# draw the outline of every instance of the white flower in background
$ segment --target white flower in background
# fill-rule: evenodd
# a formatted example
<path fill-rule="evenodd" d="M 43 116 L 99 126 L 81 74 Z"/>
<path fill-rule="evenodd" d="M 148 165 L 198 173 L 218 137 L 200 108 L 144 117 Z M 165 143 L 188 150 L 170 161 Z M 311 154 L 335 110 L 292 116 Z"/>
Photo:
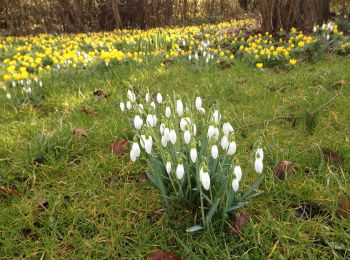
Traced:
<path fill-rule="evenodd" d="M 147 125 L 150 127 L 155 127 L 157 123 L 157 119 L 156 115 L 148 114 L 146 120 Z"/>
<path fill-rule="evenodd" d="M 129 111 L 132 107 L 131 102 L 129 101 L 127 101 L 126 106 Z"/>
<path fill-rule="evenodd" d="M 165 116 L 168 118 L 170 118 L 171 114 L 171 111 L 170 107 L 166 107 L 165 112 Z"/>
<path fill-rule="evenodd" d="M 208 129 L 207 136 L 208 139 L 210 140 L 215 134 L 215 129 L 213 125 L 210 125 Z"/>
<path fill-rule="evenodd" d="M 235 166 L 234 169 L 234 173 L 236 177 L 236 178 L 238 181 L 239 182 L 241 180 L 242 176 L 242 171 L 240 166 Z"/>
<path fill-rule="evenodd" d="M 323 32 L 326 28 L 326 24 L 323 24 L 322 27 Z"/>
<path fill-rule="evenodd" d="M 134 118 L 134 127 L 138 130 L 140 130 L 143 124 L 143 121 L 139 115 L 136 115 Z"/>
<path fill-rule="evenodd" d="M 169 135 L 170 142 L 174 145 L 176 143 L 177 137 L 175 130 L 171 129 L 173 130 L 170 130 Z"/>
<path fill-rule="evenodd" d="M 226 122 L 228 123 L 224 123 L 223 126 L 223 131 L 224 135 L 229 136 L 231 132 L 234 132 L 234 130 L 230 123 Z"/>
<path fill-rule="evenodd" d="M 11 95 L 12 94 L 8 93 L 6 94 L 6 98 L 10 100 L 11 99 Z"/>
<path fill-rule="evenodd" d="M 132 144 L 132 148 L 130 152 L 130 157 L 131 161 L 135 162 L 138 157 L 139 157 L 141 153 L 140 148 L 137 142 L 135 142 Z"/>
<path fill-rule="evenodd" d="M 177 112 L 180 117 L 182 116 L 183 112 L 184 109 L 183 104 L 181 100 L 177 100 L 176 104 L 176 108 Z"/>
<path fill-rule="evenodd" d="M 43 84 L 42 81 L 39 81 L 39 85 L 42 89 Z"/>
<path fill-rule="evenodd" d="M 12 87 L 16 87 L 16 82 L 14 81 L 12 81 Z"/>
<path fill-rule="evenodd" d="M 147 140 L 145 137 L 144 144 L 144 148 L 147 153 L 147 154 L 151 154 L 152 150 L 153 141 L 152 136 L 149 136 Z"/>
<path fill-rule="evenodd" d="M 204 189 L 207 190 L 209 190 L 210 186 L 210 178 L 207 167 L 205 166 L 200 169 L 200 180 Z"/>
<path fill-rule="evenodd" d="M 313 28 L 313 32 L 316 33 L 317 31 L 317 26 L 314 26 Z"/>
<path fill-rule="evenodd" d="M 169 138 L 167 136 L 163 135 L 161 138 L 161 143 L 164 148 L 168 147 L 167 146 L 167 142 L 168 144 Z"/>
<path fill-rule="evenodd" d="M 161 93 L 158 93 L 156 97 L 158 103 L 161 104 L 163 100 Z"/>
<path fill-rule="evenodd" d="M 227 155 L 234 155 L 236 151 L 237 147 L 236 143 L 234 139 L 234 137 L 232 134 L 229 138 L 229 145 L 227 149 Z"/>
<path fill-rule="evenodd" d="M 184 117 L 186 118 L 181 118 L 180 123 L 180 128 L 183 132 L 191 125 L 191 121 L 189 117 Z"/>
<path fill-rule="evenodd" d="M 184 135 L 184 140 L 186 144 L 189 144 L 191 139 L 191 133 L 187 130 L 186 130 L 183 135 Z"/>
<path fill-rule="evenodd" d="M 239 187 L 239 181 L 236 180 L 238 179 L 233 179 L 232 182 L 232 188 L 236 193 L 238 191 Z"/>
<path fill-rule="evenodd" d="M 256 158 L 254 166 L 255 168 L 256 173 L 261 174 L 263 171 L 263 160 L 260 158 Z"/>
<path fill-rule="evenodd" d="M 215 122 L 217 124 L 218 124 L 221 118 L 221 116 L 218 110 L 215 110 L 212 117 L 214 123 Z"/>
<path fill-rule="evenodd" d="M 120 109 L 123 113 L 125 110 L 125 104 L 122 102 L 120 102 Z"/>
<path fill-rule="evenodd" d="M 135 102 L 136 100 L 136 96 L 135 96 L 134 92 L 133 92 L 130 90 L 127 91 L 127 95 L 128 99 L 132 102 Z"/>
<path fill-rule="evenodd" d="M 219 137 L 219 130 L 216 126 L 214 129 L 214 136 L 217 141 Z"/>
<path fill-rule="evenodd" d="M 229 148 L 229 144 L 228 137 L 225 135 L 224 135 L 221 140 L 221 146 L 223 150 L 227 150 L 228 146 Z"/>
<path fill-rule="evenodd" d="M 328 42 L 330 38 L 330 37 L 329 33 L 326 38 L 327 40 Z"/>
<path fill-rule="evenodd" d="M 196 163 L 197 159 L 197 150 L 195 144 L 194 144 L 191 149 L 190 152 L 190 157 L 192 162 L 195 163 Z"/>
<path fill-rule="evenodd" d="M 195 101 L 195 105 L 196 109 L 200 111 L 202 107 L 202 101 L 200 97 L 196 97 Z"/>
<path fill-rule="evenodd" d="M 213 159 L 217 159 L 218 157 L 218 148 L 216 144 L 215 144 L 211 146 L 211 155 Z"/>
<path fill-rule="evenodd" d="M 192 55 L 189 55 L 188 58 L 190 62 L 192 59 Z"/>
<path fill-rule="evenodd" d="M 154 101 L 152 101 L 150 105 L 153 109 L 156 109 L 156 105 Z"/>
<path fill-rule="evenodd" d="M 145 98 L 146 103 L 149 103 L 151 101 L 151 97 L 150 93 L 146 93 Z"/>
<path fill-rule="evenodd" d="M 172 166 L 170 161 L 167 161 L 166 166 L 166 170 L 168 174 L 170 174 Z"/>
<path fill-rule="evenodd" d="M 176 175 L 179 180 L 181 180 L 183 178 L 184 174 L 184 166 L 182 160 L 180 159 L 177 166 L 176 171 Z"/>

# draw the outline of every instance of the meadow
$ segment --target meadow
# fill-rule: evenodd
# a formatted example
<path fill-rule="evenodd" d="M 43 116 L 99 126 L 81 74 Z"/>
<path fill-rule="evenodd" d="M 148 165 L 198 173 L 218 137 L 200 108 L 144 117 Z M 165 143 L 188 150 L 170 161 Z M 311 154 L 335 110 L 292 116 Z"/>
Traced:
<path fill-rule="evenodd" d="M 84 35 L 41 36 L 19 38 L 11 37 L 0 40 L 0 73 L 3 79 L 3 93 L 0 97 L 0 206 L 0 257 L 5 258 L 100 258 L 144 258 L 159 250 L 172 253 L 182 258 L 348 258 L 350 253 L 349 195 L 350 185 L 350 144 L 349 83 L 350 79 L 349 40 L 331 24 L 327 28 L 317 27 L 314 34 L 308 36 L 296 31 L 282 32 L 280 36 L 254 33 L 255 23 L 252 19 L 217 25 L 144 31 L 130 31 Z M 219 107 L 234 129 L 244 175 L 251 177 L 255 174 L 248 164 L 256 141 L 260 140 L 265 151 L 263 182 L 259 189 L 263 194 L 249 200 L 248 205 L 239 211 L 249 214 L 245 225 L 235 230 L 234 215 L 230 215 L 229 223 L 223 232 L 214 228 L 186 234 L 186 228 L 195 225 L 197 217 L 194 212 L 175 205 L 169 210 L 165 210 L 158 192 L 151 186 L 146 174 L 147 166 L 142 162 L 130 162 L 129 147 L 125 153 L 111 152 L 111 144 L 123 140 L 133 140 L 132 125 L 119 106 L 130 88 L 141 95 L 147 91 L 172 96 L 174 91 L 189 97 L 201 96 L 207 107 Z M 276 169 L 283 159 L 291 163 L 290 173 L 285 176 L 276 175 Z"/>

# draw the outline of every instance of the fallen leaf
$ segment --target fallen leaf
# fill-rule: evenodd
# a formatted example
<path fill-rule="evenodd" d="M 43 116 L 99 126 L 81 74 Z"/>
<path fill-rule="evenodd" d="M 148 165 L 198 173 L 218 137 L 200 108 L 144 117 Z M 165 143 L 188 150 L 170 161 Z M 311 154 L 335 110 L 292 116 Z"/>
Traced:
<path fill-rule="evenodd" d="M 38 198 L 37 201 L 37 206 L 40 208 L 48 208 L 49 204 L 47 200 L 40 198 Z"/>
<path fill-rule="evenodd" d="M 290 162 L 286 160 L 282 160 L 278 165 L 275 171 L 275 175 L 281 180 L 285 180 L 287 178 L 291 177 L 292 172 L 293 168 L 293 164 Z"/>
<path fill-rule="evenodd" d="M 87 132 L 85 130 L 78 128 L 76 128 L 73 130 L 74 134 L 75 134 L 79 136 L 86 137 L 88 136 Z"/>
<path fill-rule="evenodd" d="M 241 230 L 248 224 L 249 220 L 249 214 L 245 211 L 238 213 L 235 214 L 233 223 L 231 231 L 232 233 L 236 234 L 240 233 Z"/>
<path fill-rule="evenodd" d="M 110 94 L 106 91 L 102 90 L 97 90 L 93 92 L 93 95 L 99 97 L 103 98 L 107 98 L 109 95 Z"/>
<path fill-rule="evenodd" d="M 123 154 L 126 150 L 128 145 L 128 140 L 121 140 L 116 142 L 115 142 L 109 145 L 109 150 L 110 150 L 112 154 L 119 156 Z"/>
<path fill-rule="evenodd" d="M 39 166 L 44 165 L 45 161 L 45 158 L 43 157 L 38 157 L 34 159 L 33 162 L 34 165 Z"/>
<path fill-rule="evenodd" d="M 325 213 L 323 209 L 317 204 L 310 202 L 304 202 L 299 205 L 293 206 L 297 208 L 295 208 L 294 213 L 295 217 L 303 219 L 308 219 L 323 215 L 325 215 Z"/>
<path fill-rule="evenodd" d="M 350 216 L 350 199 L 343 197 L 339 200 L 338 205 L 339 203 L 338 216 L 343 217 L 345 218 Z"/>
<path fill-rule="evenodd" d="M 171 253 L 168 253 L 161 250 L 159 251 L 155 251 L 157 252 L 152 253 L 149 255 L 147 257 L 148 260 L 178 260 L 181 258 L 176 255 Z"/>
<path fill-rule="evenodd" d="M 13 195 L 17 195 L 18 193 L 18 191 L 16 190 L 11 189 L 4 186 L 0 186 L 0 191 L 6 194 Z"/>
<path fill-rule="evenodd" d="M 346 82 L 345 80 L 341 80 L 339 81 L 338 81 L 334 83 L 327 87 L 327 89 L 332 89 L 337 90 L 343 87 L 346 83 Z"/>
<path fill-rule="evenodd" d="M 342 165 L 344 161 L 344 160 L 337 152 L 332 150 L 333 149 L 327 148 L 322 148 L 322 152 L 325 158 L 328 162 L 332 162 L 338 165 Z"/>

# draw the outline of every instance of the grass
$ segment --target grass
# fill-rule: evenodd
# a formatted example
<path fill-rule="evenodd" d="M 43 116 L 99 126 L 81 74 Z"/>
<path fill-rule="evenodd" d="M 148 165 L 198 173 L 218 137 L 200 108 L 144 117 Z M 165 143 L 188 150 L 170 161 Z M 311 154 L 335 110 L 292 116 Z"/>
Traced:
<path fill-rule="evenodd" d="M 266 258 L 348 258 L 350 254 L 350 221 L 337 217 L 338 199 L 350 191 L 350 120 L 349 105 L 350 59 L 330 56 L 314 64 L 308 63 L 300 64 L 291 71 L 256 70 L 243 63 L 222 70 L 216 66 L 201 67 L 180 63 L 171 64 L 168 68 L 162 68 L 152 63 L 146 66 L 122 65 L 109 69 L 98 67 L 91 70 L 62 71 L 44 78 L 43 101 L 38 105 L 15 106 L 5 102 L 5 97 L 0 97 L 0 185 L 18 189 L 19 194 L 12 196 L 0 193 L 0 257 L 5 258 L 94 258 L 98 259 L 123 258 L 142 258 L 159 249 L 175 253 L 183 258 L 227 258 L 231 257 Z M 184 233 L 185 229 L 195 224 L 192 214 L 175 209 L 169 212 L 163 210 L 160 198 L 144 177 L 145 165 L 131 163 L 127 155 L 120 157 L 113 156 L 108 149 L 108 145 L 117 140 L 131 137 L 129 123 L 119 109 L 117 101 L 124 97 L 129 86 L 170 94 L 174 91 L 191 96 L 201 95 L 206 106 L 211 106 L 218 103 L 236 130 L 238 149 L 245 176 L 254 174 L 251 165 L 251 146 L 260 138 L 266 148 L 265 180 L 261 188 L 264 194 L 252 200 L 246 209 L 250 216 L 249 224 L 238 236 L 228 232 L 222 234 L 211 230 L 191 234 Z M 341 95 L 321 111 L 318 123 L 313 134 L 307 134 L 303 120 L 297 120 L 295 124 L 282 120 L 262 123 L 279 115 L 303 115 L 308 111 L 313 111 L 332 98 L 339 90 L 327 88 L 333 83 L 342 79 L 346 81 Z M 318 204 L 326 214 L 308 219 L 299 219 L 294 216 L 295 206 L 305 201 Z M 279 162 L 284 159 L 293 162 L 295 166 L 292 177 L 282 182 L 274 176 L 274 170 Z M 320 148 L 331 148 L 345 158 L 341 166 L 325 162 Z M 91 94 L 98 89 L 109 91 L 110 95 L 107 99 L 96 98 Z M 72 128 L 84 128 L 88 134 L 87 138 L 78 137 L 72 134 Z M 49 203 L 46 209 L 39 209 L 36 202 L 40 197 Z M 35 167 L 32 162 L 36 157 L 44 157 L 45 165 Z M 94 114 L 88 115 L 82 112 L 85 107 Z"/>

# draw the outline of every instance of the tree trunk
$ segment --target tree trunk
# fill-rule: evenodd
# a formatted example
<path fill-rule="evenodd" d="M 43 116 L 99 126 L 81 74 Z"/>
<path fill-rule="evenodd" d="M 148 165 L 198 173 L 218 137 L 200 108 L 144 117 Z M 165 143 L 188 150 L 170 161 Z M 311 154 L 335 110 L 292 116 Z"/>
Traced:
<path fill-rule="evenodd" d="M 248 11 L 248 0 L 239 0 L 239 4 L 242 9 L 246 12 Z"/>
<path fill-rule="evenodd" d="M 115 22 L 115 27 L 116 29 L 120 29 L 122 26 L 121 18 L 119 10 L 119 0 L 112 0 L 112 9 Z"/>

